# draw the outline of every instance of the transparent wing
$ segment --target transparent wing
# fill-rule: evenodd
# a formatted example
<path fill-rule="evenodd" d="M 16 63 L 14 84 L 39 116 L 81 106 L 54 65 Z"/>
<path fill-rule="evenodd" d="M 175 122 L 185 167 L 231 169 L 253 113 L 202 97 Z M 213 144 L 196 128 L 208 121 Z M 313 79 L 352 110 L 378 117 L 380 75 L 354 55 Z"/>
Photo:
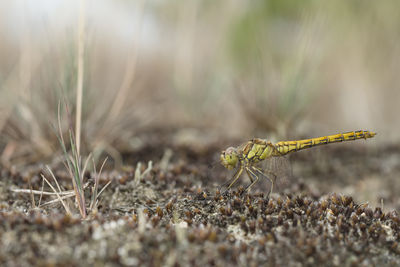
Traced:
<path fill-rule="evenodd" d="M 272 157 L 261 162 L 257 166 L 263 173 L 271 179 L 276 178 L 274 187 L 273 192 L 282 192 L 286 189 L 290 187 L 291 182 L 293 178 L 292 169 L 290 162 L 288 158 L 284 156 L 280 157 Z M 267 181 L 268 187 L 270 187 L 270 182 Z M 268 179 L 263 179 L 266 180 Z"/>

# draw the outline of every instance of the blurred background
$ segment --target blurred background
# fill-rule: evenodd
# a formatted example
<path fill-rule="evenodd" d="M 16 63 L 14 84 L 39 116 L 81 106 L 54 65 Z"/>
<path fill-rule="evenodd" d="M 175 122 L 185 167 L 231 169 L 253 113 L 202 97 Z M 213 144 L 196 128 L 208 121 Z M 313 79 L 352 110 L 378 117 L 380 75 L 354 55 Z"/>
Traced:
<path fill-rule="evenodd" d="M 215 135 L 217 140 L 228 139 L 246 140 L 255 137 L 271 139 L 314 137 L 360 129 L 379 132 L 377 138 L 365 145 L 373 146 L 399 142 L 400 86 L 400 30 L 400 1 L 292 1 L 280 0 L 180 1 L 176 0 L 94 1 L 51 0 L 25 1 L 0 1 L 0 153 L 2 162 L 30 163 L 50 156 L 60 148 L 53 127 L 57 125 L 57 106 L 59 101 L 67 100 L 72 114 L 75 106 L 78 52 L 79 43 L 84 45 L 82 144 L 84 151 L 105 151 L 110 154 L 135 145 L 135 137 L 141 132 L 154 132 L 163 129 L 201 129 L 201 136 Z M 69 120 L 62 120 L 63 128 L 67 130 Z M 83 27 L 84 34 L 79 36 L 79 27 Z"/>

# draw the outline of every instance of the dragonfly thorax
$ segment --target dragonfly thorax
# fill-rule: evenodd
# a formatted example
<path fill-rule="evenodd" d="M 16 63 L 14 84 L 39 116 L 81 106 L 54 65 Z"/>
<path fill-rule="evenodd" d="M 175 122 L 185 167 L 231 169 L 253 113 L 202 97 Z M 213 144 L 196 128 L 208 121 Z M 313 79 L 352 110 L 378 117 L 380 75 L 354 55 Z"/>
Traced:
<path fill-rule="evenodd" d="M 229 147 L 221 153 L 220 158 L 221 164 L 226 168 L 230 170 L 231 169 L 235 168 L 239 160 L 237 149 L 233 147 Z"/>

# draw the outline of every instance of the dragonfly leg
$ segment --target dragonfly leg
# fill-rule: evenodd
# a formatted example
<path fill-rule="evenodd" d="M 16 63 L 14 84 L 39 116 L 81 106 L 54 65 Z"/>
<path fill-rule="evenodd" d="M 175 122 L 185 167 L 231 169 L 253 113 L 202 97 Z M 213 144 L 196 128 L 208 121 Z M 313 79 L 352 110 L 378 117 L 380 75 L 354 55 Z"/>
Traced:
<path fill-rule="evenodd" d="M 220 186 L 220 189 L 228 184 L 229 184 L 229 187 L 228 185 L 227 190 L 231 188 L 232 186 L 238 179 L 241 175 L 243 171 L 243 167 L 241 166 L 239 166 L 238 170 L 236 172 L 231 179 L 230 179 L 224 183 Z"/>
<path fill-rule="evenodd" d="M 253 166 L 252 165 L 252 169 L 257 173 L 265 178 L 267 178 L 271 183 L 271 187 L 270 191 L 267 196 L 267 199 L 271 193 L 272 193 L 274 185 L 275 182 L 277 177 L 276 176 L 273 172 L 269 172 L 270 175 L 273 176 L 273 179 L 272 179 L 265 174 L 264 172 L 257 168 Z"/>
<path fill-rule="evenodd" d="M 251 181 L 251 184 L 246 187 L 245 190 L 246 191 L 250 191 L 251 187 L 259 180 L 259 177 L 251 170 L 247 167 L 246 166 L 246 171 Z"/>
<path fill-rule="evenodd" d="M 230 189 L 236 182 L 241 175 L 243 171 L 243 166 L 240 166 L 240 167 L 233 177 L 232 180 L 233 180 L 229 185 L 227 188 L 228 189 Z"/>
<path fill-rule="evenodd" d="M 254 180 L 253 178 L 255 177 L 253 176 L 254 174 L 255 173 L 251 174 L 250 173 L 249 171 L 250 171 L 248 167 L 246 167 L 246 171 L 251 182 L 252 184 Z M 258 178 L 257 176 L 256 181 Z"/>

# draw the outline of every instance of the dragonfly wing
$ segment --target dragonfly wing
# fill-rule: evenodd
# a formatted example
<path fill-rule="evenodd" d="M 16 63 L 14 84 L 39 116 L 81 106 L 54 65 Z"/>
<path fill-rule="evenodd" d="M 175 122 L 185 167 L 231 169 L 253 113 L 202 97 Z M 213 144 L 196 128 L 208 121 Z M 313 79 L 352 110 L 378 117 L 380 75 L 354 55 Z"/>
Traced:
<path fill-rule="evenodd" d="M 280 157 L 273 157 L 261 162 L 258 166 L 266 175 L 272 179 L 275 178 L 269 176 L 275 176 L 276 178 L 273 191 L 276 192 L 283 192 L 285 189 L 290 187 L 291 181 L 293 179 L 292 168 L 290 162 L 288 158 L 284 156 Z"/>

